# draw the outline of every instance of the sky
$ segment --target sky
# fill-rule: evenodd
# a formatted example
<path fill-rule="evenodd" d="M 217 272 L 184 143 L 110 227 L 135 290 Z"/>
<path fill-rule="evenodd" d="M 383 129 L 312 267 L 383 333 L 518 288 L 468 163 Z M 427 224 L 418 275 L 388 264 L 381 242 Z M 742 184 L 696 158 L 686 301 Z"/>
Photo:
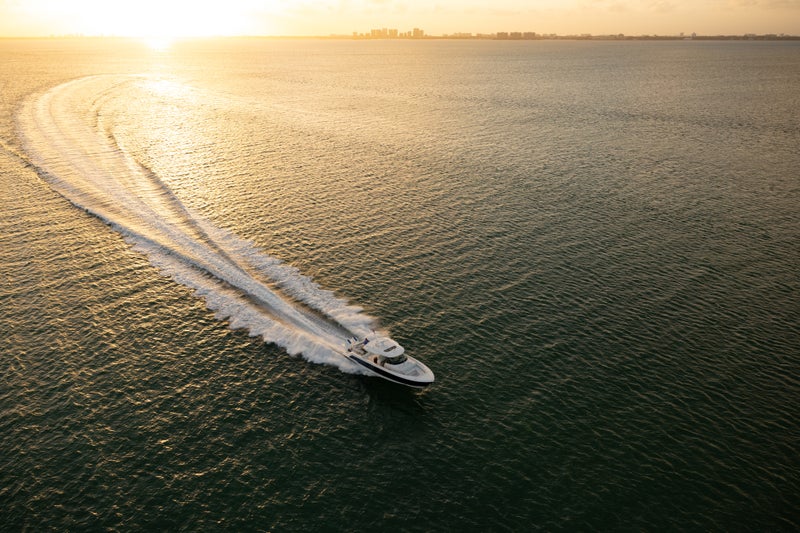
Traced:
<path fill-rule="evenodd" d="M 395 28 L 405 32 L 418 26 L 432 36 L 460 32 L 491 33 L 499 31 L 534 31 L 538 33 L 575 34 L 677 35 L 681 33 L 706 35 L 755 33 L 800 34 L 800 0 L 420 0 L 0 0 L 0 36 L 41 36 L 75 34 L 156 37 L 174 37 L 233 35 L 323 35 L 368 32 L 373 28 Z"/>

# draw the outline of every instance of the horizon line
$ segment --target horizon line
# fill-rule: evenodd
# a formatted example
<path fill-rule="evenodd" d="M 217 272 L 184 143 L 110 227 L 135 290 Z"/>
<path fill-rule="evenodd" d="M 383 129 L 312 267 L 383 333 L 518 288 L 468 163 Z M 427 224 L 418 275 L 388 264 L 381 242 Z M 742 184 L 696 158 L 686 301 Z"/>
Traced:
<path fill-rule="evenodd" d="M 333 33 L 325 35 L 255 34 L 186 35 L 182 36 L 119 34 L 86 34 L 82 33 L 23 35 L 0 35 L 0 39 L 98 39 L 102 38 L 121 39 L 141 39 L 166 38 L 177 41 L 245 38 L 250 39 L 329 39 L 352 40 L 400 40 L 404 41 L 423 40 L 544 40 L 562 39 L 567 40 L 614 39 L 618 40 L 647 39 L 683 39 L 687 40 L 720 39 L 773 39 L 777 40 L 800 39 L 800 34 L 774 33 L 732 33 L 702 34 L 695 32 L 688 34 L 682 32 L 675 34 L 639 34 L 609 33 L 605 34 L 577 33 L 566 34 L 510 31 L 501 31 L 486 33 L 459 32 L 440 34 L 425 34 L 414 36 L 399 35 L 395 36 L 376 35 L 355 31 L 349 34 Z"/>

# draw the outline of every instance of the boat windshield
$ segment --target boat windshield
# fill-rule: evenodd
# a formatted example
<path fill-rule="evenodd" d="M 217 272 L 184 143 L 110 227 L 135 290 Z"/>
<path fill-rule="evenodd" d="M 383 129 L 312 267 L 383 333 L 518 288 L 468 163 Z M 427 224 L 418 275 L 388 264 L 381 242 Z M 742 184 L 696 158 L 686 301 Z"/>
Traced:
<path fill-rule="evenodd" d="M 390 357 L 385 359 L 385 363 L 388 364 L 393 365 L 397 365 L 401 364 L 407 360 L 407 359 L 406 355 L 402 354 L 401 355 L 394 357 Z"/>

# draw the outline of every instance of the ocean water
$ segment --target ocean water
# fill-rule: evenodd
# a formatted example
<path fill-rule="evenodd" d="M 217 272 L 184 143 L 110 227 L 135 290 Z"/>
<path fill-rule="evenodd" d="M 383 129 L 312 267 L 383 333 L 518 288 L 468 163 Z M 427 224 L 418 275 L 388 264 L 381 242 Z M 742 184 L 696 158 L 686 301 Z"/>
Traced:
<path fill-rule="evenodd" d="M 603 530 L 798 530 L 800 477 L 800 44 L 790 42 L 419 42 L 232 39 L 178 43 L 160 51 L 127 40 L 0 40 L 0 530 L 454 531 Z M 408 390 L 362 374 L 339 355 L 343 335 L 374 329 L 388 333 L 434 370 L 438 381 L 425 391 Z"/>

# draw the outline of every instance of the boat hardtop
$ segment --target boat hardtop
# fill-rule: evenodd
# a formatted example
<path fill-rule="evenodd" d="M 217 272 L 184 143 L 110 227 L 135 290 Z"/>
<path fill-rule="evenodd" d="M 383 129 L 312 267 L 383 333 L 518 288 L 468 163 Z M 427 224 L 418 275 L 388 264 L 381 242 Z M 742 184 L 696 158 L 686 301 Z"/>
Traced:
<path fill-rule="evenodd" d="M 425 387 L 434 381 L 434 373 L 425 365 L 416 359 L 405 354 L 404 348 L 391 338 L 373 333 L 362 338 L 354 337 L 346 340 L 346 357 L 375 374 L 383 378 L 396 383 L 418 388 Z"/>
<path fill-rule="evenodd" d="M 376 337 L 371 340 L 366 336 L 362 345 L 365 351 L 368 353 L 389 358 L 394 358 L 398 357 L 404 353 L 405 349 L 395 341 L 387 337 Z"/>

